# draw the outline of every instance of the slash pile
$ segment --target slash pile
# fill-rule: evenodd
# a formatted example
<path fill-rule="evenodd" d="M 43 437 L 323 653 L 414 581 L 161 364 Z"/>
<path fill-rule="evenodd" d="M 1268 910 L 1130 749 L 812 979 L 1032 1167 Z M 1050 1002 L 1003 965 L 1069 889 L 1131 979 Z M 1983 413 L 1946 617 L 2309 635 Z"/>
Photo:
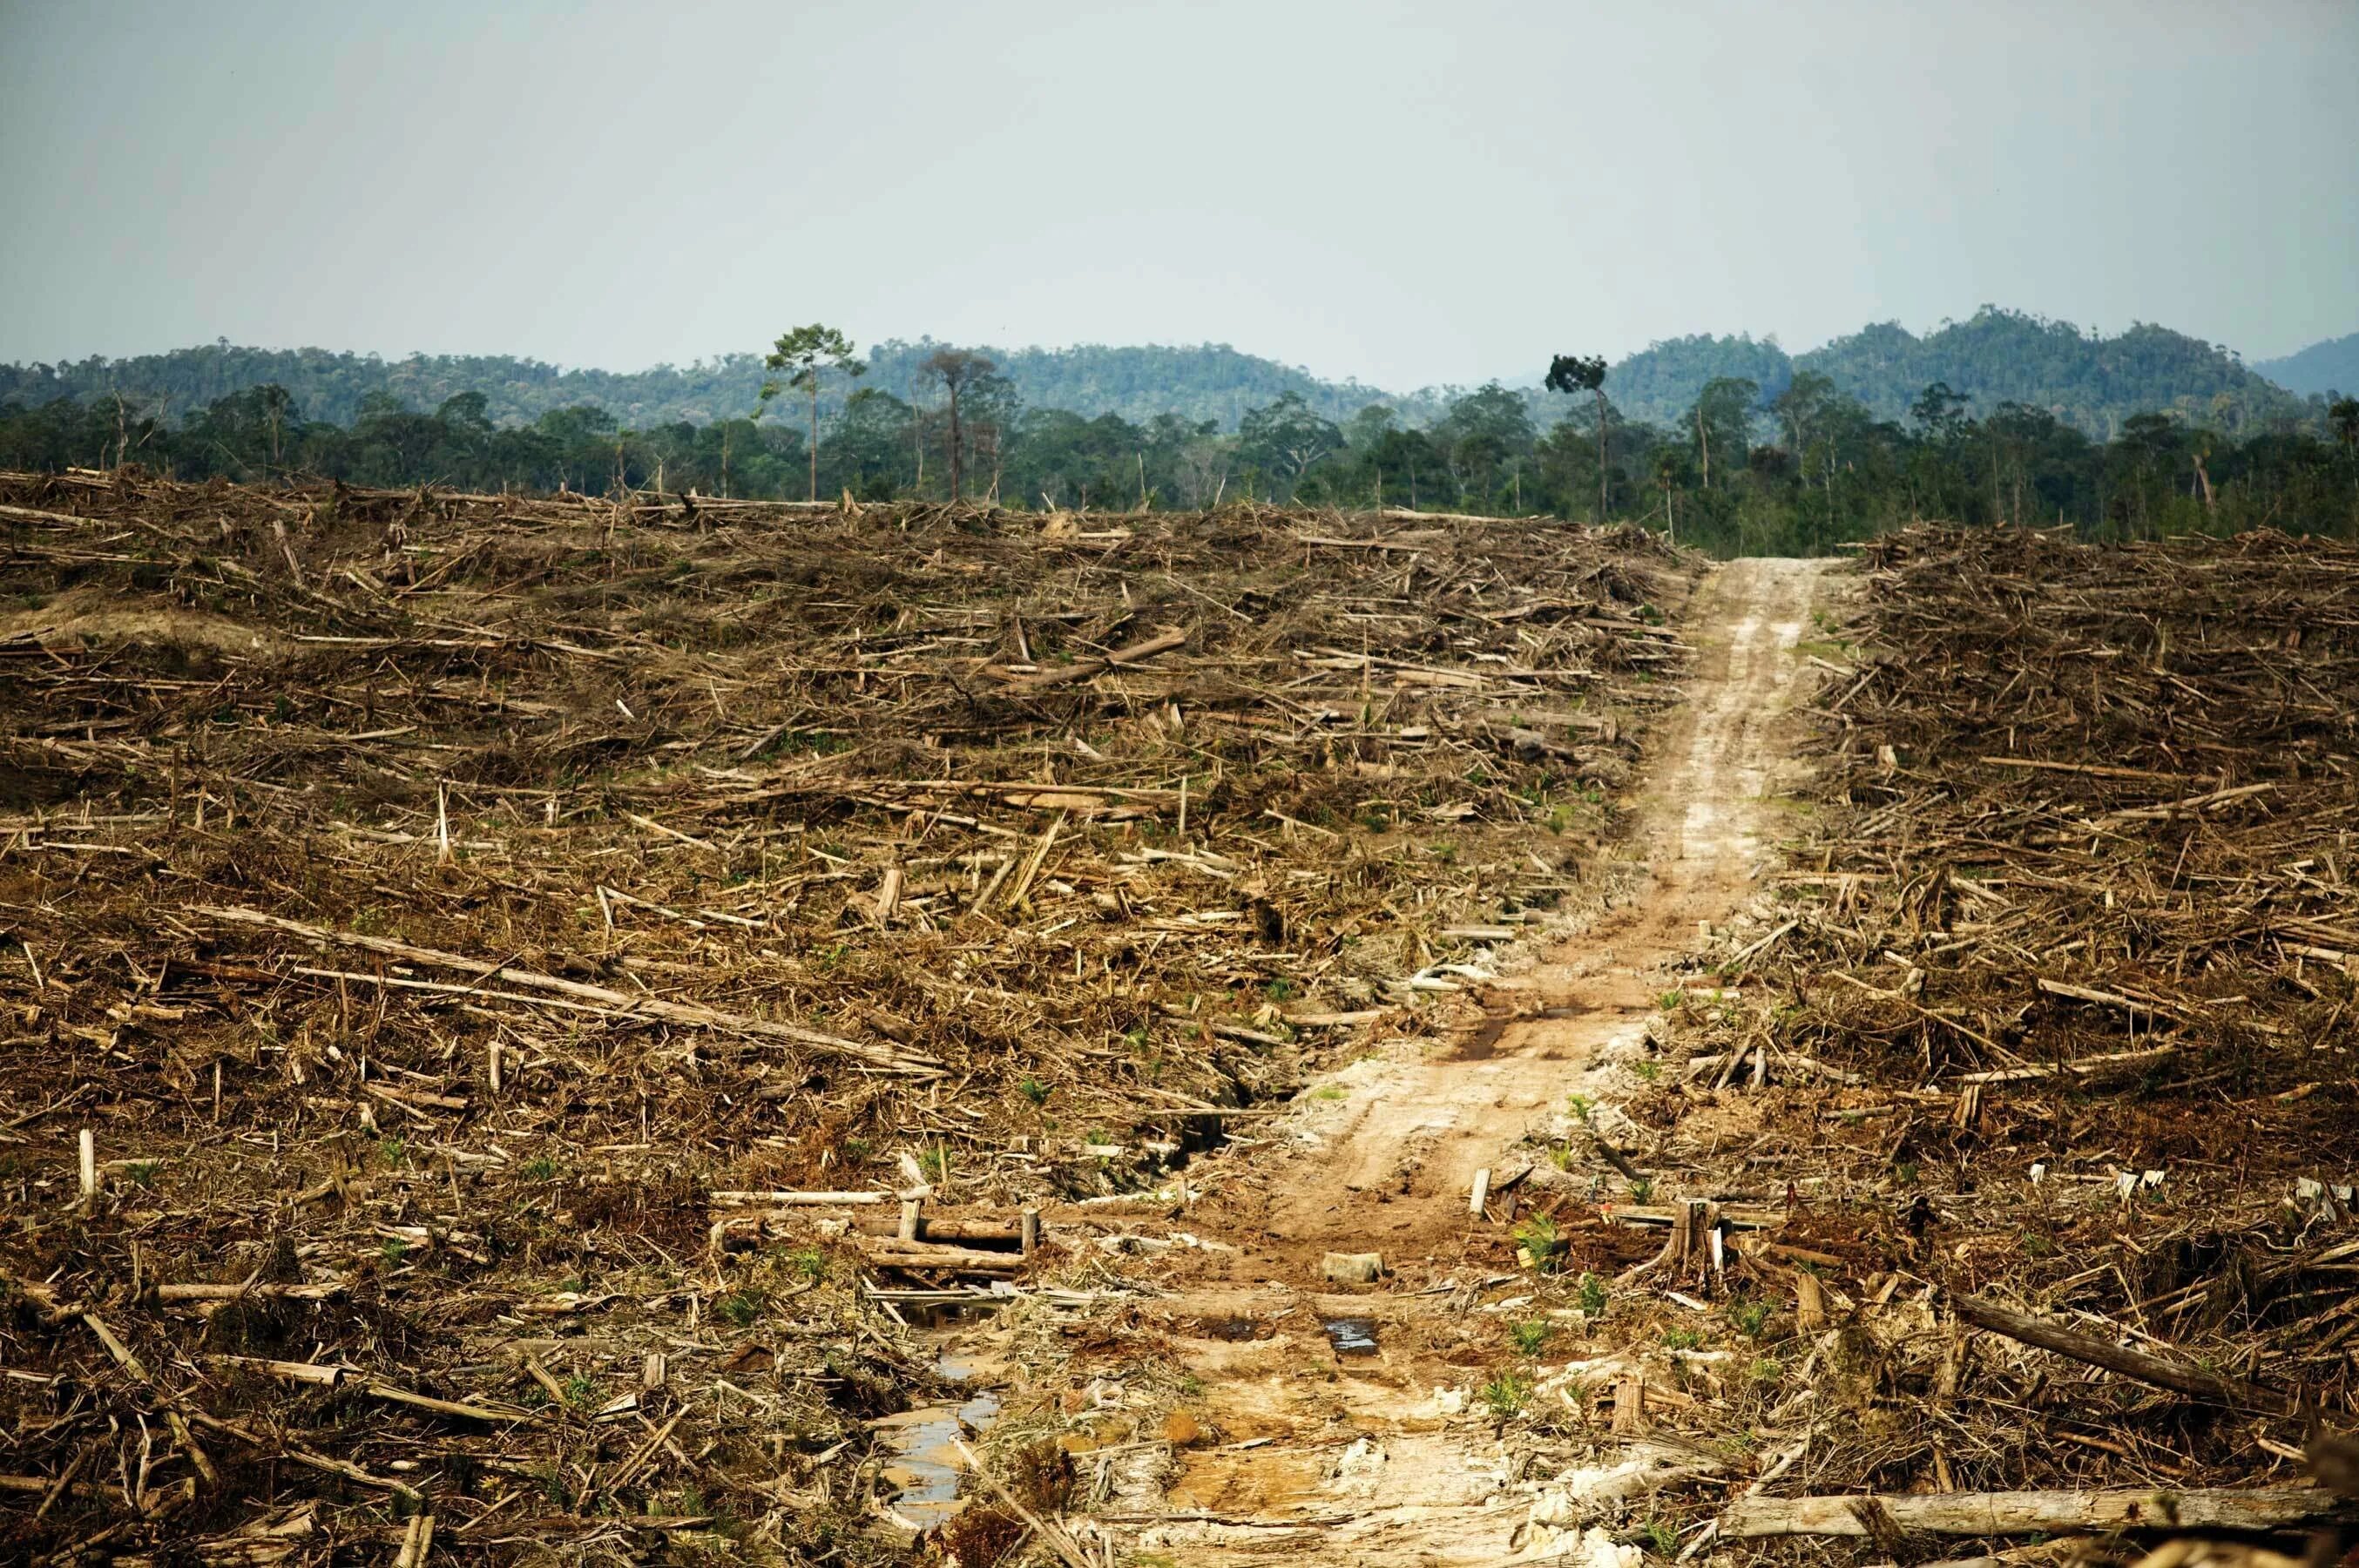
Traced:
<path fill-rule="evenodd" d="M 176 485 L 127 474 L 0 477 L 0 1541 L 10 1557 L 61 1552 L 255 1564 L 397 1548 L 414 1562 L 641 1555 L 658 1543 L 768 1559 L 879 1560 L 867 1425 L 928 1379 L 840 1247 L 732 1249 L 714 1193 L 928 1186 L 940 1201 L 1005 1203 L 1112 1192 L 1147 1181 L 1386 1011 L 1449 999 L 1451 965 L 1593 881 L 1637 723 L 1671 697 L 1683 650 L 1668 629 L 1694 569 L 1643 535 L 1539 524 L 1225 512 L 1095 518 L 929 506 L 821 509 L 666 497 L 602 500 Z"/>
<path fill-rule="evenodd" d="M 1916 1527 L 1973 1535 L 1931 1499 L 1878 1511 L 1808 1497 L 2312 1485 L 2304 1447 L 2352 1424 L 2359 1364 L 2359 1137 L 2354 984 L 2359 964 L 2359 551 L 2269 533 L 2098 550 L 2049 533 L 1913 528 L 1867 545 L 1856 617 L 1816 647 L 1831 674 L 1816 710 L 1824 744 L 1769 932 L 1730 941 L 1720 973 L 1734 994 L 1693 992 L 1681 1007 L 1690 1076 L 1630 1107 L 1651 1127 L 1666 1191 L 1767 1205 L 1761 1238 L 1734 1267 L 1736 1319 L 1757 1343 L 1742 1441 L 1771 1475 L 1722 1525 L 1832 1519 L 1875 1557 L 1962 1553 L 1906 1536 Z"/>

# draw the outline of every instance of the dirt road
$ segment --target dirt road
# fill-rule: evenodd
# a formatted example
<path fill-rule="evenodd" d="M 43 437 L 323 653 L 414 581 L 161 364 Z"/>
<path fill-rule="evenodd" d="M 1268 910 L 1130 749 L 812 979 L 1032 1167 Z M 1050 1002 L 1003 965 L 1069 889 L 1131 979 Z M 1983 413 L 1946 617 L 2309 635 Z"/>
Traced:
<path fill-rule="evenodd" d="M 1528 1508 L 1488 1426 L 1466 1418 L 1465 1301 L 1442 1294 L 1325 1294 L 1317 1269 L 1325 1250 L 1382 1250 L 1389 1259 L 1444 1266 L 1465 1247 L 1470 1182 L 1576 1092 L 1611 1112 L 1642 1084 L 1628 1065 L 1644 1054 L 1647 1022 L 1704 927 L 1723 924 L 1752 900 L 1803 659 L 1797 650 L 1821 586 L 1821 561 L 1751 559 L 1719 568 L 1692 602 L 1682 633 L 1697 652 L 1686 706 L 1655 739 L 1633 849 L 1645 868 L 1629 893 L 1538 963 L 1487 987 L 1493 1024 L 1440 1055 L 1364 1061 L 1334 1077 L 1288 1147 L 1246 1153 L 1259 1204 L 1210 1203 L 1188 1221 L 1227 1260 L 1230 1283 L 1158 1303 L 1216 1444 L 1184 1450 L 1177 1476 L 1140 1466 L 1113 1509 L 1132 1520 L 1140 1560 L 1191 1563 L 1471 1564 L 1523 1560 L 1537 1548 Z M 1333 1323 L 1362 1319 L 1373 1351 L 1340 1337 Z M 1306 1359 L 1332 1365 L 1332 1377 L 1302 1377 Z"/>

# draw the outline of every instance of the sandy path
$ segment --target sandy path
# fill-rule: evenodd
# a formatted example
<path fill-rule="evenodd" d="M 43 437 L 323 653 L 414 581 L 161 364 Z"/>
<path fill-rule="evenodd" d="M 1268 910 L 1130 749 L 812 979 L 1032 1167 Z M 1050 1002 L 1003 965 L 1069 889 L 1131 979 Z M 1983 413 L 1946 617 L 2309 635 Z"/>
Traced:
<path fill-rule="evenodd" d="M 1378 1249 L 1405 1258 L 1445 1252 L 1466 1231 L 1469 1184 L 1571 1093 L 1611 1086 L 1617 1061 L 1638 1054 L 1647 1018 L 1703 922 L 1718 926 L 1748 902 L 1763 855 L 1767 798 L 1788 752 L 1788 714 L 1805 662 L 1798 653 L 1825 562 L 1749 559 L 1720 567 L 1700 590 L 1681 629 L 1697 652 L 1685 705 L 1658 737 L 1640 800 L 1636 849 L 1647 863 L 1647 880 L 1535 967 L 1492 988 L 1515 1013 L 1442 1058 L 1364 1064 L 1336 1078 L 1345 1100 L 1321 1114 L 1319 1147 L 1267 1157 L 1268 1206 L 1256 1227 L 1217 1209 L 1190 1216 L 1197 1231 L 1238 1247 L 1230 1288 L 1165 1302 L 1177 1326 L 1233 1314 L 1278 1324 L 1271 1336 L 1239 1342 L 1178 1336 L 1173 1349 L 1205 1388 L 1201 1402 L 1227 1445 L 1186 1453 L 1179 1477 L 1158 1494 L 1125 1488 L 1135 1548 L 1146 1562 L 1388 1565 L 1514 1562 L 1513 1534 L 1527 1515 L 1490 1433 L 1436 1404 L 1432 1389 L 1450 1374 L 1434 1353 L 1450 1337 L 1444 1301 L 1402 1295 L 1321 1297 L 1315 1269 L 1323 1249 Z M 1397 1350 L 1336 1362 L 1333 1380 L 1308 1383 L 1298 1375 L 1306 1358 L 1331 1356 L 1321 1320 L 1346 1312 L 1375 1319 Z"/>

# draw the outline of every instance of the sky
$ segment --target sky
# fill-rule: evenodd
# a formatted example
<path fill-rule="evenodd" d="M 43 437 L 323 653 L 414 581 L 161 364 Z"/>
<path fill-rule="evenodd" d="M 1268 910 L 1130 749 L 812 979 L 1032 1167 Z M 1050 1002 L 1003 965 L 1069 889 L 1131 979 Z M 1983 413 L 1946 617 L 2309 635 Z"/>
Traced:
<path fill-rule="evenodd" d="M 1796 352 L 1877 320 L 1924 331 L 1990 302 L 2112 331 L 2153 321 L 2266 359 L 2359 326 L 2359 5 L 2351 0 L 1914 4 L 1449 3 L 825 3 L 278 5 L 0 0 L 0 361 L 116 356 L 214 341 L 383 352 L 507 353 L 620 370 L 761 347 L 788 325 L 821 320 L 853 334 L 994 345 L 1213 342 L 1387 388 L 1533 377 L 1552 351 L 1622 354 L 1686 332 L 1773 334 Z"/>

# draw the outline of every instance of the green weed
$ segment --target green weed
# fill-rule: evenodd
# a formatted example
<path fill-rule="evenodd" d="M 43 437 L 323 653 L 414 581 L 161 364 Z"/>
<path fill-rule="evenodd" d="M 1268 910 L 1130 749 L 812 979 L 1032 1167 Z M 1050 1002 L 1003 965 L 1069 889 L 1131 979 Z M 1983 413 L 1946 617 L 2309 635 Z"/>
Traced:
<path fill-rule="evenodd" d="M 1558 1265 L 1558 1256 L 1561 1244 L 1560 1231 L 1553 1218 L 1546 1214 L 1535 1214 L 1515 1226 L 1514 1237 L 1520 1247 L 1527 1253 L 1536 1270 L 1542 1273 L 1553 1272 Z"/>
<path fill-rule="evenodd" d="M 1480 1391 L 1480 1396 L 1494 1416 L 1503 1420 L 1511 1419 L 1521 1413 L 1528 1400 L 1531 1389 L 1530 1379 L 1517 1373 L 1502 1373 L 1487 1381 Z"/>

